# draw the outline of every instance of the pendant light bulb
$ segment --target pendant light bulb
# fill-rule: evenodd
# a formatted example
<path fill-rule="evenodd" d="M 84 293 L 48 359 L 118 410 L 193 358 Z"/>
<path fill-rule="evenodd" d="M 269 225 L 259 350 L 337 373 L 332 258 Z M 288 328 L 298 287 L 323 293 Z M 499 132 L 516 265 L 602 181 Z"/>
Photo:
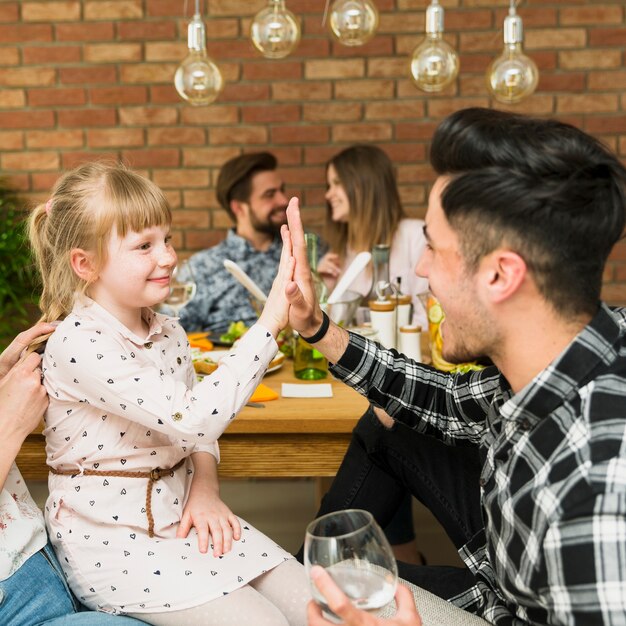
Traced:
<path fill-rule="evenodd" d="M 432 0 L 426 12 L 426 38 L 414 49 L 410 62 L 410 73 L 413 81 L 417 87 L 426 92 L 437 92 L 442 90 L 454 81 L 459 71 L 459 57 L 455 50 L 443 39 L 444 23 L 444 9 L 439 4 L 438 0 Z"/>
<path fill-rule="evenodd" d="M 370 0 L 335 0 L 330 11 L 330 28 L 332 33 L 341 44 L 348 46 L 356 46 L 363 45 L 373 37 L 378 27 L 378 11 L 374 3 Z"/>
<path fill-rule="evenodd" d="M 197 9 L 196 12 L 188 26 L 188 43 L 189 53 L 176 70 L 174 78 L 175 87 L 179 95 L 190 104 L 194 106 L 205 106 L 214 102 L 225 85 L 220 70 L 207 54 L 206 45 L 206 35 L 205 26 Z"/>
<path fill-rule="evenodd" d="M 508 104 L 517 103 L 530 95 L 535 91 L 538 81 L 538 70 L 534 61 L 523 53 L 522 45 L 523 41 L 523 26 L 521 18 L 517 14 L 513 5 L 509 8 L 509 14 L 504 21 L 504 49 L 501 55 L 492 62 L 486 72 L 487 87 L 497 101 Z"/>
<path fill-rule="evenodd" d="M 266 58 L 275 59 L 286 57 L 296 48 L 300 40 L 300 26 L 294 14 L 285 7 L 285 0 L 270 0 L 268 6 L 257 13 L 254 18 L 251 25 L 251 38 L 254 45 Z"/>

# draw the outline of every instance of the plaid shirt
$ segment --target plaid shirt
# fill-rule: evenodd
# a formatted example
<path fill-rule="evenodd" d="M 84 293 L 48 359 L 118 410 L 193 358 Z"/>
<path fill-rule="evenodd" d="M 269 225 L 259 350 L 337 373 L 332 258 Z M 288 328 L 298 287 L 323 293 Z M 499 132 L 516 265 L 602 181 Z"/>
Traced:
<path fill-rule="evenodd" d="M 404 424 L 437 437 L 452 445 L 478 445 L 482 461 L 481 492 L 484 528 L 458 552 L 476 577 L 476 585 L 452 600 L 455 604 L 477 613 L 498 626 L 530 624 L 626 625 L 626 309 L 611 311 L 603 304 L 597 314 L 560 356 L 516 395 L 495 367 L 460 375 L 449 375 L 409 361 L 394 351 L 388 351 L 352 333 L 347 350 L 331 371 Z"/>
<path fill-rule="evenodd" d="M 194 254 L 189 261 L 197 286 L 197 291 L 194 297 L 180 312 L 180 322 L 186 331 L 208 330 L 222 332 L 226 330 L 231 322 L 242 321 L 248 326 L 254 324 L 258 317 L 251 303 L 250 293 L 223 267 L 223 260 L 229 259 L 237 263 L 258 285 L 267 294 L 270 290 L 278 269 L 282 247 L 281 239 L 278 235 L 266 251 L 258 251 L 245 239 L 238 235 L 231 228 L 224 241 L 213 247 Z"/>

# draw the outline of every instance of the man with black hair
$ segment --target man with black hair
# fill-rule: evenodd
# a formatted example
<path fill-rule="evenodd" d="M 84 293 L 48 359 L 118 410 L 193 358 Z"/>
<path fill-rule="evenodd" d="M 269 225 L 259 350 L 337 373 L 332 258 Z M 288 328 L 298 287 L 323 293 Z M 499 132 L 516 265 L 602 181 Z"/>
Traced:
<path fill-rule="evenodd" d="M 193 300 L 182 309 L 180 315 L 181 324 L 187 331 L 206 330 L 221 332 L 226 330 L 231 322 L 242 321 L 251 326 L 256 321 L 257 315 L 251 303 L 249 293 L 224 269 L 223 260 L 229 259 L 235 262 L 267 293 L 270 289 L 279 264 L 281 246 L 279 234 L 281 225 L 286 223 L 287 198 L 284 193 L 284 183 L 278 171 L 276 158 L 268 152 L 243 154 L 226 162 L 220 170 L 216 186 L 216 196 L 223 209 L 229 214 L 235 225 L 227 234 L 225 240 L 215 246 L 197 253 L 190 258 L 190 264 L 197 286 L 197 292 Z"/>
<path fill-rule="evenodd" d="M 289 324 L 333 362 L 332 372 L 394 418 L 394 425 L 382 424 L 373 413 L 359 422 L 338 475 L 323 502 L 320 514 L 343 508 L 367 508 L 384 527 L 407 488 L 435 514 L 458 549 L 466 568 L 413 567 L 400 572 L 413 582 L 499 626 L 531 624 L 604 625 L 626 624 L 626 309 L 611 309 L 601 302 L 602 275 L 609 253 L 624 233 L 626 169 L 600 142 L 568 124 L 485 109 L 467 109 L 452 114 L 437 128 L 431 148 L 431 162 L 438 176 L 430 195 L 425 224 L 427 248 L 415 271 L 426 278 L 445 311 L 443 357 L 457 363 L 487 356 L 496 364 L 481 371 L 452 375 L 439 372 L 331 324 L 316 303 L 306 258 L 297 201 L 293 200 L 287 211 L 296 265 L 294 280 L 285 289 L 291 305 Z M 398 595 L 400 612 L 393 621 L 380 620 L 351 606 L 323 571 L 313 570 L 313 579 L 346 624 L 416 626 L 421 622 L 405 590 Z M 329 625 L 315 604 L 309 612 L 311 626 Z"/>

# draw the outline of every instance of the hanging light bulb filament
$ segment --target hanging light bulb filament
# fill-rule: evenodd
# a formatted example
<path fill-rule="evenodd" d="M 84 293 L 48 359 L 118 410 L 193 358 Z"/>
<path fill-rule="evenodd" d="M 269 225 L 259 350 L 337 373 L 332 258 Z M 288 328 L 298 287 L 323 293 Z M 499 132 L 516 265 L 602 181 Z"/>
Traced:
<path fill-rule="evenodd" d="M 378 11 L 372 0 L 335 0 L 330 10 L 330 28 L 332 33 L 341 44 L 348 46 L 357 46 L 362 45 L 371 39 L 374 35 L 378 26 Z"/>
<path fill-rule="evenodd" d="M 253 19 L 250 33 L 253 44 L 266 58 L 276 59 L 288 56 L 297 46 L 300 40 L 300 26 L 294 14 L 286 8 L 284 0 L 269 0 L 269 5 L 257 13 Z"/>
<path fill-rule="evenodd" d="M 416 86 L 426 92 L 437 92 L 442 90 L 452 83 L 458 74 L 459 66 L 458 53 L 443 39 L 444 23 L 444 11 L 437 0 L 432 0 L 426 12 L 425 38 L 413 51 L 410 62 L 410 74 Z"/>
<path fill-rule="evenodd" d="M 499 102 L 510 104 L 519 102 L 533 93 L 537 87 L 538 79 L 538 72 L 537 67 L 533 60 L 524 54 L 522 46 L 523 40 L 523 26 L 521 18 L 517 15 L 514 1 L 511 0 L 509 13 L 504 22 L 504 48 L 502 54 L 494 60 L 487 70 L 486 76 L 488 89 Z"/>
<path fill-rule="evenodd" d="M 219 69 L 207 54 L 206 45 L 206 30 L 200 14 L 199 5 L 199 0 L 196 0 L 194 16 L 188 26 L 188 54 L 176 70 L 174 78 L 174 85 L 179 95 L 190 104 L 194 106 L 205 106 L 216 100 L 224 85 L 223 78 Z"/>

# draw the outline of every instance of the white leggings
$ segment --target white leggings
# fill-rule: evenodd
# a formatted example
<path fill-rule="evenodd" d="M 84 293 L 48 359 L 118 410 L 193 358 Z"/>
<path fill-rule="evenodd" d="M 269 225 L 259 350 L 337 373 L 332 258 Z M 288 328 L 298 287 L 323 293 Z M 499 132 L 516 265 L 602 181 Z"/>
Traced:
<path fill-rule="evenodd" d="M 139 613 L 130 615 L 155 626 L 246 626 L 306 626 L 306 606 L 311 597 L 310 590 L 303 566 L 295 560 L 286 561 L 242 587 L 228 594 L 201 605 L 183 610 L 158 613 Z"/>

